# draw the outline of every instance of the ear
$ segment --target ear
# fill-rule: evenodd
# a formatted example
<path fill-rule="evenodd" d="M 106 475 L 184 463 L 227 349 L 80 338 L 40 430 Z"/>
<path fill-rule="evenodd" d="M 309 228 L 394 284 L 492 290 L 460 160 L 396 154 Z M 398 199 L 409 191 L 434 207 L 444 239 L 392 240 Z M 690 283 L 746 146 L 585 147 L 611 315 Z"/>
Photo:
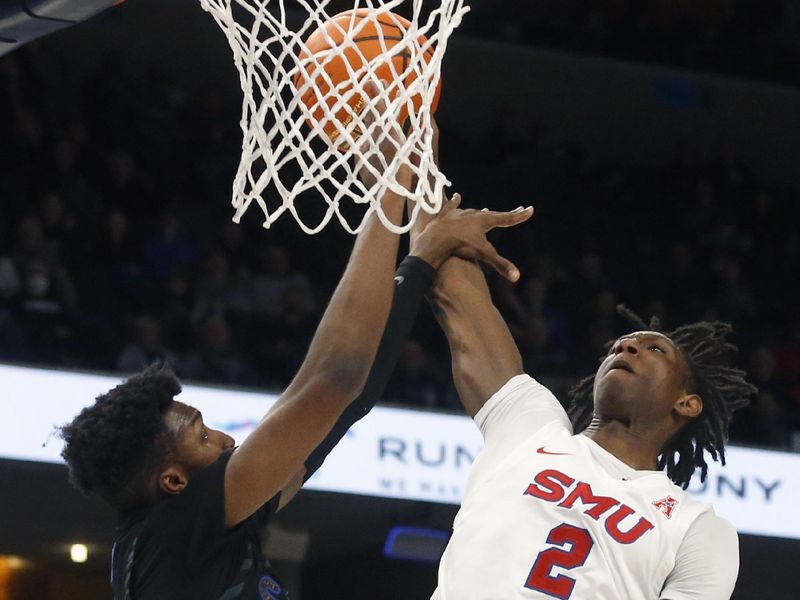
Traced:
<path fill-rule="evenodd" d="M 177 464 L 173 464 L 162 471 L 159 476 L 159 489 L 164 492 L 171 495 L 178 494 L 183 491 L 189 481 L 188 474 L 184 468 Z"/>
<path fill-rule="evenodd" d="M 676 402 L 674 405 L 674 410 L 681 416 L 694 419 L 699 416 L 703 410 L 703 402 L 700 396 L 696 394 L 683 394 Z"/>

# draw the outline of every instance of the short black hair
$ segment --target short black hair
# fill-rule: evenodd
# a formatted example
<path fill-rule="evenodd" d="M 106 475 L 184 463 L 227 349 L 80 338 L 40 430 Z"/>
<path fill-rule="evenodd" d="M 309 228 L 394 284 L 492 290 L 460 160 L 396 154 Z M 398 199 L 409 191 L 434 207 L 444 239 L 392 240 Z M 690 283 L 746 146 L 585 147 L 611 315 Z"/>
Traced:
<path fill-rule="evenodd" d="M 696 469 L 701 468 L 700 480 L 705 481 L 708 468 L 704 454 L 706 450 L 715 461 L 725 464 L 724 446 L 727 439 L 733 412 L 749 404 L 749 399 L 758 390 L 746 380 L 744 371 L 728 366 L 729 357 L 738 349 L 726 339 L 733 329 L 728 323 L 703 321 L 682 326 L 670 332 L 663 332 L 680 350 L 688 366 L 687 392 L 699 395 L 703 401 L 703 412 L 682 428 L 662 447 L 658 465 L 660 469 L 666 468 L 667 474 L 674 483 L 686 489 Z M 583 431 L 592 422 L 594 401 L 593 392 L 595 375 L 591 375 L 581 381 L 570 390 L 571 404 L 568 412 L 575 432 Z M 624 305 L 618 305 L 619 314 L 640 330 L 662 331 L 658 317 L 651 318 L 649 325 Z"/>
<path fill-rule="evenodd" d="M 151 504 L 158 498 L 153 483 L 153 474 L 165 466 L 174 447 L 175 440 L 164 420 L 165 413 L 181 390 L 181 384 L 169 366 L 155 363 L 97 398 L 94 404 L 85 408 L 68 424 L 60 428 L 60 434 L 66 444 L 61 454 L 68 464 L 71 482 L 84 493 L 96 493 L 120 511 Z"/>

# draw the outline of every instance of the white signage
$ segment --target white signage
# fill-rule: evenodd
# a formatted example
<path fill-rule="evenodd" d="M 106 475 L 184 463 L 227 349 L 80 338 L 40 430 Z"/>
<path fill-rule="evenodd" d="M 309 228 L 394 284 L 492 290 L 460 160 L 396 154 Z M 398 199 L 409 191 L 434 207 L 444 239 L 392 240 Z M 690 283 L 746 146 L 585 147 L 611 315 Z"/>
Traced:
<path fill-rule="evenodd" d="M 306 487 L 311 489 L 374 496 L 454 504 L 460 503 L 470 466 L 482 446 L 482 439 L 476 427 L 468 417 L 383 407 L 376 407 L 368 416 L 354 425 Z M 0 458 L 60 463 L 61 440 L 53 434 L 55 427 L 68 422 L 97 396 L 120 382 L 120 378 L 59 371 L 13 367 L 0 365 Z M 800 495 L 800 455 L 728 446 L 726 468 L 711 462 L 705 484 L 695 479 L 689 489 L 700 499 L 713 503 L 716 513 L 728 519 L 743 533 L 800 539 L 800 520 L 793 504 Z M 276 400 L 274 395 L 217 388 L 186 385 L 179 399 L 198 408 L 209 426 L 226 431 L 240 444 Z"/>

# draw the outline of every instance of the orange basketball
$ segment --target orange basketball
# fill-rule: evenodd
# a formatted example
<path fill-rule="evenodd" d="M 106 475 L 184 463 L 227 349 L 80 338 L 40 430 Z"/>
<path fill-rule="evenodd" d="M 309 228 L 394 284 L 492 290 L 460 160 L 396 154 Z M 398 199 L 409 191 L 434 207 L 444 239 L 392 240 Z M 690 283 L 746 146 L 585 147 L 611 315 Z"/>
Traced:
<path fill-rule="evenodd" d="M 374 10 L 363 8 L 355 11 L 355 18 L 352 10 L 337 14 L 308 36 L 305 42 L 306 48 L 299 55 L 301 67 L 293 79 L 294 87 L 303 93 L 301 100 L 309 109 L 315 121 L 323 123 L 323 129 L 333 142 L 341 134 L 333 122 L 325 122 L 325 112 L 320 103 L 321 99 L 332 112 L 339 97 L 346 97 L 353 86 L 353 75 L 358 78 L 366 74 L 365 67 L 378 60 L 375 70 L 377 77 L 388 82 L 387 90 L 391 99 L 395 98 L 398 92 L 412 84 L 417 76 L 413 70 L 404 74 L 412 59 L 413 45 L 404 44 L 393 53 L 392 48 L 402 42 L 411 25 L 409 21 L 394 13 L 384 11 L 371 19 L 365 19 Z M 363 109 L 365 102 L 360 93 L 354 92 L 347 101 L 347 105 L 334 112 L 337 120 L 346 126 Z M 354 31 L 353 45 L 349 45 L 340 56 L 328 50 L 342 44 L 350 30 Z M 432 115 L 437 107 L 441 90 L 441 80 L 434 95 L 431 110 Z M 409 114 L 408 106 L 404 105 L 397 116 L 399 122 L 404 123 Z M 415 111 L 420 109 L 422 98 L 419 94 L 410 99 Z M 433 54 L 433 47 L 425 50 L 424 60 L 427 64 Z M 325 79 L 320 69 L 324 70 L 330 78 L 334 91 Z M 417 40 L 421 46 L 427 41 L 423 35 Z M 388 56 L 384 56 L 383 43 L 388 51 Z M 305 84 L 311 85 L 303 91 Z"/>

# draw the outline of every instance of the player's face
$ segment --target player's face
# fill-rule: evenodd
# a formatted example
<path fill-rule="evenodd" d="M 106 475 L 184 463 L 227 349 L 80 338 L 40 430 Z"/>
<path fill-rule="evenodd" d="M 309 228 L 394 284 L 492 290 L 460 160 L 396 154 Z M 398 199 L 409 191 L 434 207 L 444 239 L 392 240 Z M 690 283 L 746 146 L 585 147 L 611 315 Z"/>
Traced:
<path fill-rule="evenodd" d="M 681 352 L 667 336 L 650 330 L 628 334 L 616 340 L 597 371 L 594 387 L 595 415 L 602 419 L 614 419 L 629 423 L 635 421 L 658 422 L 669 417 L 676 402 L 686 394 L 685 386 L 687 381 L 688 367 Z"/>
<path fill-rule="evenodd" d="M 203 422 L 202 414 L 196 409 L 175 400 L 165 415 L 165 420 L 169 428 L 175 434 L 176 444 L 176 462 L 180 463 L 190 474 L 210 465 L 217 460 L 224 451 L 234 447 L 234 439 L 223 432 L 209 428 Z"/>

